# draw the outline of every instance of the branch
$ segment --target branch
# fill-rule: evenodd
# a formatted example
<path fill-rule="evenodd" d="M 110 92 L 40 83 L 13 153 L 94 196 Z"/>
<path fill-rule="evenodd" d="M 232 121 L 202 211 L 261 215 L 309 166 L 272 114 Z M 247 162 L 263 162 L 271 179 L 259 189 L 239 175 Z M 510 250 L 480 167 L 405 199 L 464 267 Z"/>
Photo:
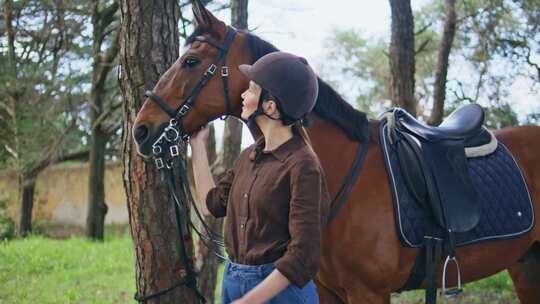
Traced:
<path fill-rule="evenodd" d="M 91 128 L 92 130 L 96 128 L 101 124 L 102 124 L 107 117 L 121 107 L 122 103 L 123 102 L 119 102 L 117 103 L 112 105 L 107 111 L 100 114 L 100 115 L 95 121 L 92 125 Z"/>
<path fill-rule="evenodd" d="M 7 144 L 4 144 L 4 146 L 6 150 L 14 159 L 18 159 L 18 153 L 12 148 Z"/>
<path fill-rule="evenodd" d="M 15 117 L 15 113 L 14 109 L 5 103 L 1 101 L 0 102 L 0 109 L 4 109 L 8 114 L 11 118 Z M 0 94 L 7 96 L 11 99 L 13 98 L 8 94 L 1 91 L 0 90 Z"/>
<path fill-rule="evenodd" d="M 111 124 L 111 125 L 104 128 L 103 129 L 103 130 L 107 135 L 109 137 L 116 133 L 118 130 L 122 128 L 122 121 L 120 120 L 115 124 Z"/>
<path fill-rule="evenodd" d="M 540 66 L 537 64 L 533 62 L 532 63 L 531 56 L 531 50 L 529 46 L 527 49 L 528 51 L 526 59 L 527 63 L 532 66 L 536 68 L 538 79 L 539 82 L 540 80 Z"/>
<path fill-rule="evenodd" d="M 117 55 L 119 51 L 119 44 L 120 36 L 118 31 L 117 33 L 113 39 L 111 47 L 106 52 L 102 62 L 106 64 L 109 64 L 113 62 Z"/>
<path fill-rule="evenodd" d="M 89 156 L 89 150 L 81 150 L 83 151 L 78 151 L 69 153 L 61 156 L 57 158 L 55 163 L 64 162 L 62 161 L 79 160 L 88 160 Z"/>
<path fill-rule="evenodd" d="M 433 23 L 431 22 L 427 24 L 416 32 L 415 33 L 414 35 L 416 36 L 421 34 L 427 30 Z"/>
<path fill-rule="evenodd" d="M 114 1 L 110 6 L 102 10 L 100 14 L 101 19 L 101 23 L 102 29 L 104 29 L 114 21 L 114 16 L 118 10 L 119 6 L 118 2 Z"/>
<path fill-rule="evenodd" d="M 53 163 L 57 162 L 57 160 L 63 155 L 63 151 L 61 150 L 61 146 L 63 142 L 67 136 L 76 126 L 76 119 L 75 117 L 71 120 L 70 124 L 51 146 L 50 145 L 49 150 L 46 155 L 46 156 L 32 164 L 24 173 L 28 176 L 36 176 L 40 172 Z"/>
<path fill-rule="evenodd" d="M 463 22 L 464 21 L 469 18 L 475 18 L 475 17 L 484 13 L 488 11 L 491 8 L 485 7 L 483 9 L 476 11 L 470 14 L 466 15 L 461 18 L 458 18 L 456 21 L 458 24 Z M 464 4 L 466 5 L 466 3 L 464 0 Z"/>
<path fill-rule="evenodd" d="M 424 51 L 428 45 L 431 41 L 432 39 L 430 38 L 428 38 L 425 40 L 424 41 L 415 52 L 415 55 L 417 55 Z"/>

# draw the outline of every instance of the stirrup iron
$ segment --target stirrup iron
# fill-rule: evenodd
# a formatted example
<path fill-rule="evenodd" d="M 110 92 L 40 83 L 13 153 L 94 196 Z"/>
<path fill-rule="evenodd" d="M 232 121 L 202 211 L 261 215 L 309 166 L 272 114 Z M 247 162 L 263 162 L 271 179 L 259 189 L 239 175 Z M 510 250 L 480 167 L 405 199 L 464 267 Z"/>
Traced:
<path fill-rule="evenodd" d="M 441 283 L 442 281 L 441 295 L 448 297 L 455 297 L 459 295 L 463 290 L 462 288 L 461 281 L 460 269 L 459 264 L 457 259 L 453 254 L 452 256 L 448 255 L 445 261 L 443 268 L 442 278 Z M 446 273 L 447 267 L 449 264 L 449 262 L 454 262 L 455 266 L 456 266 L 457 276 L 457 285 L 456 287 L 447 289 L 446 284 Z"/>

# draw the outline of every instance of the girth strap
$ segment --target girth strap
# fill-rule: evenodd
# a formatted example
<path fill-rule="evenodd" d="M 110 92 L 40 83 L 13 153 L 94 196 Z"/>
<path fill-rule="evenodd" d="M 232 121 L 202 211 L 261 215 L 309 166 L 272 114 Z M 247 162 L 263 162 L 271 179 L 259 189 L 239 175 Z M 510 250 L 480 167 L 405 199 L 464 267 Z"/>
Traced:
<path fill-rule="evenodd" d="M 326 224 L 333 220 L 337 215 L 338 211 L 342 208 L 344 204 L 347 200 L 349 194 L 354 184 L 360 173 L 363 162 L 368 150 L 370 139 L 369 134 L 370 124 L 368 124 L 368 136 L 363 142 L 359 144 L 358 151 L 355 160 L 344 180 L 340 188 L 336 194 L 330 205 L 331 210 L 330 210 Z"/>

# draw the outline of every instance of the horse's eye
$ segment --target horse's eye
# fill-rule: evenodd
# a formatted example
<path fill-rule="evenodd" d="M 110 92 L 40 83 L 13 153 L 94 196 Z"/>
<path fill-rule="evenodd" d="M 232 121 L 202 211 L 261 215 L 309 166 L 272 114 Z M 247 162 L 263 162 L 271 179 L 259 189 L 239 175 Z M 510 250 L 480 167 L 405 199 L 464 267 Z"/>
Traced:
<path fill-rule="evenodd" d="M 183 67 L 192 68 L 194 67 L 200 62 L 198 58 L 192 57 L 188 57 L 183 61 L 182 65 Z"/>

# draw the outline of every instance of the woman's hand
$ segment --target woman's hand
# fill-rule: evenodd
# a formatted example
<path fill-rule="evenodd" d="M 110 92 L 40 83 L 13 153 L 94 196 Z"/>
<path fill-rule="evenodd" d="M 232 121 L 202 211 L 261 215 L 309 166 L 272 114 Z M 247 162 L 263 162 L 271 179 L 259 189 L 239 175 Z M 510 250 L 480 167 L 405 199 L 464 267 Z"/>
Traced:
<path fill-rule="evenodd" d="M 199 146 L 202 144 L 203 146 L 206 142 L 208 138 L 209 134 L 209 129 L 208 125 L 206 125 L 200 129 L 192 134 L 190 137 L 189 142 L 192 148 L 195 146 Z"/>

